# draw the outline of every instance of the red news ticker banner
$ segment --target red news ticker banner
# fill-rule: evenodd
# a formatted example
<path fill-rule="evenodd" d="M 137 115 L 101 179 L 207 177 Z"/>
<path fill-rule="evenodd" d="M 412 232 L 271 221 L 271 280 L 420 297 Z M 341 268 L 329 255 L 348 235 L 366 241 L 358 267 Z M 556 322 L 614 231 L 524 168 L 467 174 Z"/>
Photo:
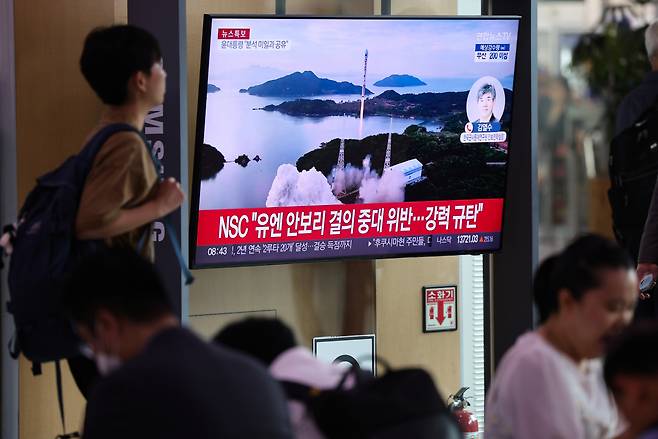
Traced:
<path fill-rule="evenodd" d="M 218 39 L 222 40 L 226 39 L 227 40 L 238 40 L 242 39 L 249 40 L 250 38 L 250 28 L 218 28 Z"/>
<path fill-rule="evenodd" d="M 455 200 L 442 201 L 341 205 L 303 206 L 291 207 L 200 210 L 198 220 L 197 246 L 203 246 L 330 239 L 369 238 L 396 236 L 433 235 L 444 234 L 501 232 L 503 198 L 493 199 Z"/>

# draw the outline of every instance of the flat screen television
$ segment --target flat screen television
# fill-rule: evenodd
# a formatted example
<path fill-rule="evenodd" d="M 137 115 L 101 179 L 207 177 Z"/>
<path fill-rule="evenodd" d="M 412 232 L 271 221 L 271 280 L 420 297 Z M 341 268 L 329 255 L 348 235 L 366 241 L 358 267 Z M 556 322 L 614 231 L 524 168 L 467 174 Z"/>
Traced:
<path fill-rule="evenodd" d="M 510 146 L 518 17 L 373 17 L 365 18 L 242 16 L 204 16 L 204 22 L 195 150 L 190 237 L 190 264 L 195 268 L 354 258 L 378 258 L 491 252 L 500 249 L 507 168 Z"/>

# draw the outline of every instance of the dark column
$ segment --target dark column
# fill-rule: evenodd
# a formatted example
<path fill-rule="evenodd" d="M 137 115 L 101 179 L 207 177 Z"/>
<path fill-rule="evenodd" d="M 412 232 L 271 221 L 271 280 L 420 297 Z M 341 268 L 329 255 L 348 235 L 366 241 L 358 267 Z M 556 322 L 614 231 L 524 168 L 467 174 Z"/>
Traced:
<path fill-rule="evenodd" d="M 391 0 L 381 0 L 381 15 L 391 15 Z"/>
<path fill-rule="evenodd" d="M 16 99 L 15 76 L 14 31 L 14 0 L 0 0 L 0 97 L 0 166 L 0 225 L 14 222 L 17 214 L 16 136 Z M 7 347 L 14 330 L 13 318 L 8 314 L 5 305 L 9 298 L 6 280 L 7 269 L 0 271 L 0 336 L 1 379 L 0 383 L 1 399 L 0 437 L 8 439 L 18 439 L 18 362 L 10 357 Z"/>
<path fill-rule="evenodd" d="M 164 165 L 164 176 L 173 177 L 180 181 L 183 188 L 187 188 L 187 111 L 186 12 L 184 0 L 128 0 L 128 22 L 146 29 L 155 35 L 159 42 L 163 53 L 164 67 L 167 72 L 167 90 L 164 104 L 151 110 L 145 124 L 145 135 L 152 149 Z M 162 223 L 156 221 L 154 235 L 156 255 L 156 264 L 163 277 L 172 296 L 175 307 L 182 319 L 186 319 L 188 314 L 187 289 L 183 284 L 179 264 L 165 231 Z M 188 232 L 188 206 L 185 202 L 179 211 L 172 213 L 170 217 L 181 243 L 183 255 L 188 255 L 187 244 Z"/>
<path fill-rule="evenodd" d="M 275 0 L 275 14 L 278 15 L 285 15 L 286 13 L 286 1 L 284 0 Z"/>
<path fill-rule="evenodd" d="M 483 5 L 493 15 L 517 15 L 521 17 L 518 40 L 516 71 L 514 82 L 513 129 L 510 140 L 510 158 L 508 172 L 507 194 L 504 217 L 502 251 L 491 257 L 490 312 L 489 329 L 490 367 L 498 364 L 502 356 L 520 334 L 533 327 L 533 310 L 531 289 L 533 270 L 537 263 L 538 229 L 537 161 L 536 146 L 537 71 L 536 52 L 536 0 L 484 0 Z"/>

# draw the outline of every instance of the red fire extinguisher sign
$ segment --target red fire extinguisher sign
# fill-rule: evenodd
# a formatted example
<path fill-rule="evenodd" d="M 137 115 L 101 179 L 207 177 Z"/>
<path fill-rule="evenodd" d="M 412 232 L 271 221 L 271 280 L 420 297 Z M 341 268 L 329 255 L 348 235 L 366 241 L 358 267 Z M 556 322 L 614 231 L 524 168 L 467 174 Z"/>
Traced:
<path fill-rule="evenodd" d="M 423 288 L 423 332 L 448 331 L 457 329 L 457 286 L 429 286 Z"/>

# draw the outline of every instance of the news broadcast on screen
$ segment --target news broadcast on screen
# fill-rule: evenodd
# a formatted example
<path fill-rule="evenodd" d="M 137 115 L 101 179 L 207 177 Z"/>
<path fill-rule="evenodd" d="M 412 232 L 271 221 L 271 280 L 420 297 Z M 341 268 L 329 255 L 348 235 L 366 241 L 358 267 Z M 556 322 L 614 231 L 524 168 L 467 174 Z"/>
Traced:
<path fill-rule="evenodd" d="M 379 258 L 491 252 L 500 249 L 510 144 L 518 18 L 397 18 L 238 17 L 205 16 L 195 151 L 190 242 L 192 264 L 195 268 L 354 258 Z"/>

